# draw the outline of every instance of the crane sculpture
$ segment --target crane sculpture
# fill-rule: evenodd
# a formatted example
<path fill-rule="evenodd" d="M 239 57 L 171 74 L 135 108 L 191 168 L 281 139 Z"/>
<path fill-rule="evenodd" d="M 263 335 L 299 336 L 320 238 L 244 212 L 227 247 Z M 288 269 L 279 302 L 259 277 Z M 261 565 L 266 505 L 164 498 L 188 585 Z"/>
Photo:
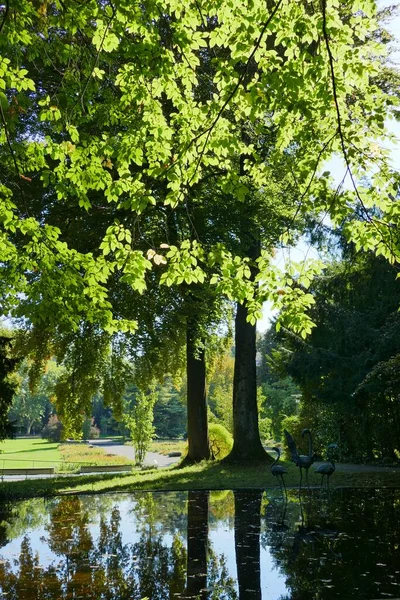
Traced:
<path fill-rule="evenodd" d="M 300 482 L 299 486 L 301 489 L 302 481 L 302 470 L 305 469 L 306 473 L 306 481 L 308 486 L 308 470 L 315 461 L 316 457 L 315 453 L 313 451 L 313 444 L 312 437 L 311 433 L 309 429 L 303 429 L 302 433 L 302 437 L 308 434 L 309 444 L 309 455 L 299 455 L 297 449 L 296 444 L 293 438 L 290 433 L 286 429 L 284 432 L 291 456 L 291 459 L 300 470 Z"/>
<path fill-rule="evenodd" d="M 321 489 L 323 486 L 324 477 L 327 476 L 327 488 L 329 491 L 329 482 L 330 476 L 336 471 L 335 463 L 331 455 L 331 451 L 337 448 L 337 444 L 329 444 L 327 448 L 327 454 L 328 462 L 323 463 L 318 466 L 314 471 L 316 473 L 322 475 L 321 482 Z"/>
<path fill-rule="evenodd" d="M 276 477 L 281 483 L 281 488 L 283 485 L 283 487 L 285 491 L 285 495 L 287 494 L 286 487 L 283 477 L 283 475 L 287 473 L 287 470 L 281 465 L 277 464 L 280 458 L 281 454 L 280 450 L 278 447 L 274 447 L 271 449 L 277 453 L 277 457 L 273 463 L 270 468 L 272 475 Z"/>

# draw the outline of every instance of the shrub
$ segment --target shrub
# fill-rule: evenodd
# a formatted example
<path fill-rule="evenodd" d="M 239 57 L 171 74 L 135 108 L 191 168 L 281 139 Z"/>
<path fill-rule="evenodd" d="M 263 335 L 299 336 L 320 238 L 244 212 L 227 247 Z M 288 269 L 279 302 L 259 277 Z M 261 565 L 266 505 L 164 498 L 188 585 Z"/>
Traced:
<path fill-rule="evenodd" d="M 41 436 L 42 438 L 52 442 L 60 442 L 62 438 L 63 428 L 62 424 L 58 419 L 57 415 L 50 415 L 48 422 L 44 427 L 41 432 Z"/>
<path fill-rule="evenodd" d="M 97 426 L 93 425 L 91 425 L 90 430 L 90 435 L 89 439 L 98 439 L 100 436 L 100 430 Z"/>
<path fill-rule="evenodd" d="M 233 446 L 233 438 L 230 432 L 222 425 L 211 423 L 209 426 L 209 436 L 210 446 L 213 458 L 220 460 L 226 457 L 230 452 Z"/>
<path fill-rule="evenodd" d="M 270 440 L 272 437 L 272 419 L 268 417 L 263 417 L 265 418 L 259 418 L 259 430 L 261 441 L 264 443 L 266 440 Z"/>
<path fill-rule="evenodd" d="M 153 419 L 153 411 L 156 398 L 156 394 L 153 387 L 147 394 L 139 390 L 136 396 L 136 402 L 133 411 L 124 415 L 124 424 L 128 427 L 135 451 L 135 464 L 142 466 L 147 451 L 150 446 L 152 438 L 154 434 Z"/>
<path fill-rule="evenodd" d="M 84 440 L 92 439 L 96 439 L 100 437 L 100 432 L 99 428 L 94 425 L 94 418 L 90 417 L 86 417 L 83 424 L 82 431 L 82 436 Z"/>

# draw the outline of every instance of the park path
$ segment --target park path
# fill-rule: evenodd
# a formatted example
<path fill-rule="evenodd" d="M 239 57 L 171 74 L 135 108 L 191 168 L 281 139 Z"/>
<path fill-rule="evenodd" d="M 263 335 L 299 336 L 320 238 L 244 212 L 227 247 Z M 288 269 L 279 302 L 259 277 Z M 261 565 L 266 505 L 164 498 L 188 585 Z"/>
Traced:
<path fill-rule="evenodd" d="M 346 463 L 335 463 L 337 473 L 338 472 L 355 472 L 353 473 L 372 472 L 377 473 L 381 472 L 392 473 L 399 471 L 399 467 L 392 466 L 369 465 Z M 323 463 L 316 462 L 313 466 L 317 466 Z"/>
<path fill-rule="evenodd" d="M 377 473 L 381 472 L 392 473 L 399 471 L 400 466 L 389 466 L 371 465 L 348 463 L 341 463 L 335 462 L 336 472 L 340 472 L 369 473 Z M 319 461 L 313 463 L 312 468 L 313 469 L 327 461 Z M 268 447 L 264 447 L 267 452 L 272 453 L 272 448 Z M 271 455 L 274 459 L 276 456 L 275 451 Z"/>
<path fill-rule="evenodd" d="M 102 448 L 106 454 L 112 454 L 126 457 L 131 460 L 135 460 L 134 448 L 130 445 L 124 445 L 120 443 L 105 439 L 100 440 L 97 439 L 93 440 L 89 440 L 89 443 L 94 446 Z M 149 466 L 167 467 L 180 461 L 180 457 L 170 457 L 157 453 L 151 452 L 147 452 L 144 461 L 144 465 Z"/>

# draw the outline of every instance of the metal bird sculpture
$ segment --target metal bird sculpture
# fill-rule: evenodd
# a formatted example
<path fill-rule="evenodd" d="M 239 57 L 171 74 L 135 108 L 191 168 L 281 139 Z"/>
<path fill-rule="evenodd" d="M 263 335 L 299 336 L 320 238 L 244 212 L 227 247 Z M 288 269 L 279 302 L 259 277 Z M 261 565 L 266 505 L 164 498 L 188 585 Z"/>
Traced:
<path fill-rule="evenodd" d="M 311 433 L 309 429 L 304 429 L 302 432 L 302 437 L 308 434 L 309 442 L 309 455 L 299 455 L 295 442 L 293 438 L 290 433 L 286 429 L 284 432 L 291 456 L 291 459 L 300 470 L 300 489 L 302 484 L 302 470 L 305 469 L 306 473 L 306 481 L 308 486 L 308 470 L 314 462 L 317 456 L 313 452 L 313 446 L 312 437 Z"/>
<path fill-rule="evenodd" d="M 287 470 L 282 466 L 277 464 L 280 458 L 281 454 L 280 450 L 278 447 L 274 447 L 271 449 L 277 453 L 277 457 L 273 463 L 270 468 L 272 475 L 276 477 L 281 483 L 282 484 L 286 495 L 286 486 L 283 477 L 283 475 L 287 473 Z"/>
<path fill-rule="evenodd" d="M 327 457 L 329 462 L 322 463 L 313 471 L 316 473 L 322 475 L 321 482 L 321 489 L 323 485 L 324 477 L 327 476 L 327 488 L 329 491 L 329 482 L 330 476 L 334 473 L 336 469 L 334 461 L 331 455 L 331 451 L 337 448 L 337 444 L 330 444 L 327 448 Z"/>

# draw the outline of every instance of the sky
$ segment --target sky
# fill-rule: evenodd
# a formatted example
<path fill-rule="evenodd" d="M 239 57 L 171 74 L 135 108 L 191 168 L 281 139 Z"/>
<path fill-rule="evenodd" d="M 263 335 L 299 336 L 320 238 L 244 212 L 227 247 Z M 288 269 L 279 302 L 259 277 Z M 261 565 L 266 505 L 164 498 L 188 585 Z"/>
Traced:
<path fill-rule="evenodd" d="M 295 248 L 278 251 L 274 263 L 283 268 L 284 264 L 291 261 L 298 262 L 302 262 L 307 259 L 320 258 L 316 249 L 312 247 L 305 241 L 301 241 Z M 390 133 L 394 134 L 397 139 L 394 143 L 385 143 L 383 146 L 391 150 L 391 160 L 393 168 L 400 170 L 400 122 L 391 119 L 387 121 L 386 125 Z M 393 51 L 392 60 L 400 69 L 400 6 L 399 4 L 398 16 L 394 17 L 386 25 L 396 39 L 393 45 Z M 334 185 L 338 185 L 342 180 L 346 170 L 345 164 L 342 158 L 337 156 L 331 159 L 323 168 L 324 171 L 329 170 L 334 180 Z M 265 332 L 270 326 L 271 320 L 276 313 L 271 310 L 271 303 L 265 302 L 263 309 L 263 316 L 257 323 L 257 332 Z M 378 8 L 383 8 L 394 4 L 396 0 L 382 0 L 378 2 Z M 344 187 L 350 187 L 350 183 L 347 178 L 344 183 Z"/>

